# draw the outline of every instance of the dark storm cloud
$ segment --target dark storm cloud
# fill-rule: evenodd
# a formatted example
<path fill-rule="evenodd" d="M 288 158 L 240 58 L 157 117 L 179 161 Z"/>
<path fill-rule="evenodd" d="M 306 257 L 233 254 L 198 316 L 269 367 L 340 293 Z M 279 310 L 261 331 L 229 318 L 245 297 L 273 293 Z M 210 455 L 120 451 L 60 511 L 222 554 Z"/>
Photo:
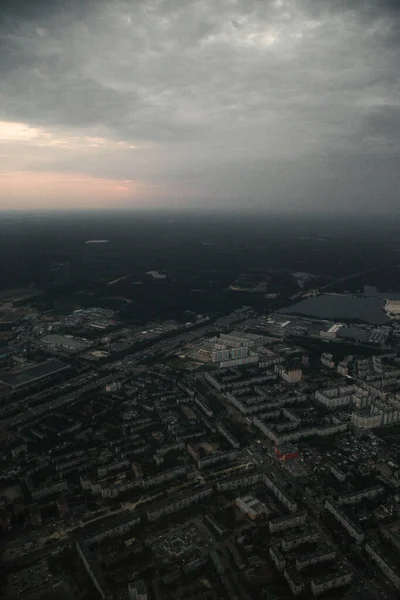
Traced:
<path fill-rule="evenodd" d="M 279 202 L 293 207 L 297 201 L 312 206 L 329 205 L 334 199 L 346 205 L 346 189 L 351 189 L 354 201 L 370 207 L 377 196 L 390 207 L 395 202 L 391 186 L 396 184 L 391 157 L 399 153 L 400 129 L 399 99 L 400 29 L 400 3 L 392 0 L 111 0 L 20 0 L 5 2 L 0 22 L 0 120 L 22 122 L 54 131 L 98 135 L 148 147 L 139 155 L 101 161 L 52 155 L 53 167 L 128 178 L 132 172 L 157 181 L 180 181 L 204 190 L 204 195 L 239 204 L 244 198 L 256 205 Z M 382 177 L 376 178 L 377 163 Z"/>
<path fill-rule="evenodd" d="M 96 4 L 97 0 L 2 0 L 0 16 L 0 22 L 11 24 L 13 20 L 18 20 L 22 19 L 28 21 L 33 20 L 43 22 L 55 16 L 59 17 L 62 13 L 73 13 L 75 19 L 88 15 L 91 8 Z M 98 4 L 102 1 L 98 0 Z"/>

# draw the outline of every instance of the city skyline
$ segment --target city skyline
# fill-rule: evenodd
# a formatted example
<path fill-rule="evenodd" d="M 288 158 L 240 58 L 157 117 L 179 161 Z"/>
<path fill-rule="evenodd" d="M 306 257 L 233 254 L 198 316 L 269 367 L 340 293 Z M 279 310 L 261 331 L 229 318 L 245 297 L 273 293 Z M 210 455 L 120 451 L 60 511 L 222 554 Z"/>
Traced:
<path fill-rule="evenodd" d="M 0 210 L 53 209 L 201 209 L 323 212 L 396 213 L 398 209 L 400 119 L 398 66 L 400 58 L 399 4 L 392 0 L 368 0 L 359 4 L 329 0 L 206 0 L 79 2 L 17 0 L 7 3 L 0 18 L 1 61 L 0 120 Z"/>

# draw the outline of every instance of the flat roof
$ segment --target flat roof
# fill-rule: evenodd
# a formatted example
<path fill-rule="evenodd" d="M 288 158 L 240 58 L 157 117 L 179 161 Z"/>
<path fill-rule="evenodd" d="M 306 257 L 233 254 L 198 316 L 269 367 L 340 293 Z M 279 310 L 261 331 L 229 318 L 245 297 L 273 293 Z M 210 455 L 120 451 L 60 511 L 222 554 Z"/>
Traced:
<path fill-rule="evenodd" d="M 57 334 L 52 334 L 42 338 L 41 341 L 47 344 L 54 344 L 66 346 L 70 348 L 78 349 L 82 349 L 87 347 L 87 343 L 83 340 L 79 338 L 75 338 L 64 336 Z"/>
<path fill-rule="evenodd" d="M 0 376 L 0 381 L 10 387 L 15 389 L 23 386 L 35 381 L 64 370 L 70 368 L 70 365 L 60 361 L 54 360 L 50 360 L 24 369 L 22 370 Z"/>
<path fill-rule="evenodd" d="M 337 554 L 336 553 L 336 551 L 333 547 L 326 545 L 328 546 L 322 546 L 316 550 L 312 552 L 307 552 L 301 555 L 295 557 L 299 562 L 306 561 L 316 558 L 322 558 L 333 553 Z"/>
<path fill-rule="evenodd" d="M 312 579 L 312 583 L 316 585 L 323 584 L 323 583 L 335 580 L 344 576 L 353 575 L 353 571 L 344 567 L 343 567 L 338 570 L 332 572 L 322 574 Z"/>
<path fill-rule="evenodd" d="M 293 513 L 289 515 L 286 515 L 272 519 L 271 520 L 270 522 L 275 524 L 276 523 L 277 523 L 294 520 L 298 518 L 306 517 L 309 513 L 306 511 L 301 511 L 299 512 Z"/>

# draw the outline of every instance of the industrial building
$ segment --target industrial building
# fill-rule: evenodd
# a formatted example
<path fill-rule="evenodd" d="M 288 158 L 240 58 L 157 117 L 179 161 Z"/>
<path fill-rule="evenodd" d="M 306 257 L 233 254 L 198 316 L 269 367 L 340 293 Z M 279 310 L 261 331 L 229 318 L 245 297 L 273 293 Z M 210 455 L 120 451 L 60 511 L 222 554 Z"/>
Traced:
<path fill-rule="evenodd" d="M 37 364 L 15 372 L 4 375 L 0 377 L 0 382 L 5 384 L 15 390 L 31 385 L 52 376 L 60 374 L 70 368 L 70 366 L 63 362 L 55 360 L 52 360 Z"/>
<path fill-rule="evenodd" d="M 53 349 L 75 353 L 85 350 L 89 345 L 89 343 L 83 339 L 59 335 L 57 334 L 51 334 L 41 339 L 41 344 L 49 348 L 49 349 Z"/>
<path fill-rule="evenodd" d="M 323 338 L 328 339 L 333 339 L 337 337 L 339 330 L 344 326 L 341 324 L 334 324 L 327 330 L 322 330 L 319 335 Z"/>

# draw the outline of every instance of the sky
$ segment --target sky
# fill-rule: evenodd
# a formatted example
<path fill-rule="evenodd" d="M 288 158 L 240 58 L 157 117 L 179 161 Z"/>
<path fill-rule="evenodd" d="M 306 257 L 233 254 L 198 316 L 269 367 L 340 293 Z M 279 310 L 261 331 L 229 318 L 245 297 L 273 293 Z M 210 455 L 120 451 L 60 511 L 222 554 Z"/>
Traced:
<path fill-rule="evenodd" d="M 160 208 L 338 213 L 400 213 L 400 0 L 2 0 L 0 15 L 0 210 L 52 209 Z"/>

